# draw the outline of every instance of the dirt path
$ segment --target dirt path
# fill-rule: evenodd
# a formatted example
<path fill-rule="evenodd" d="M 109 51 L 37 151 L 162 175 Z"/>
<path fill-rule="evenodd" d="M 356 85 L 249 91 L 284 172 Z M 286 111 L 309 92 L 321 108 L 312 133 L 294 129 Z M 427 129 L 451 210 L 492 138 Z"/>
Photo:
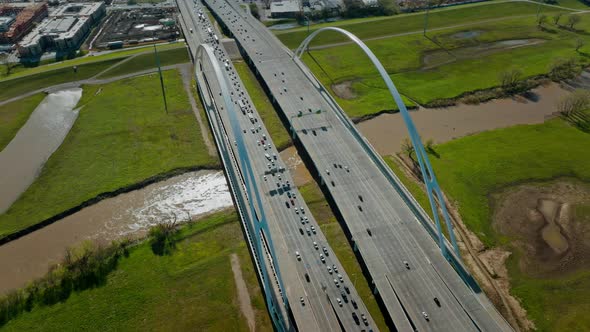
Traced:
<path fill-rule="evenodd" d="M 234 252 L 231 256 L 231 265 L 234 278 L 238 292 L 238 298 L 242 314 L 246 317 L 250 331 L 255 331 L 256 326 L 255 321 L 255 314 L 251 304 L 251 302 L 247 287 L 243 277 L 238 256 Z"/>
<path fill-rule="evenodd" d="M 191 62 L 183 65 L 179 68 L 182 78 L 184 87 L 193 111 L 197 119 L 201 132 L 203 140 L 207 147 L 210 156 L 216 156 L 216 149 L 212 142 L 210 141 L 208 133 L 209 131 L 207 126 L 205 125 L 193 94 L 191 90 L 192 88 L 191 81 L 192 83 L 192 70 L 193 66 Z"/>

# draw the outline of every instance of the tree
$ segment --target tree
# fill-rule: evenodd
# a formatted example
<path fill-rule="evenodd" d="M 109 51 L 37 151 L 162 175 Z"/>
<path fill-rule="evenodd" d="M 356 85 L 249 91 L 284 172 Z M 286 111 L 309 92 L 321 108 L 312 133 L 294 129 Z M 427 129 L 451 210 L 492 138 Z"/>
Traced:
<path fill-rule="evenodd" d="M 401 148 L 403 153 L 404 154 L 412 160 L 412 162 L 415 162 L 413 156 L 411 155 L 415 152 L 414 147 L 412 143 L 409 138 L 408 139 L 407 137 L 402 140 Z"/>
<path fill-rule="evenodd" d="M 501 84 L 502 88 L 507 92 L 512 93 L 516 92 L 518 89 L 519 82 L 523 72 L 519 69 L 514 68 L 514 69 L 507 70 L 500 73 L 499 77 Z"/>
<path fill-rule="evenodd" d="M 546 23 L 547 19 L 547 15 L 543 14 L 540 14 L 537 20 L 537 24 L 538 28 L 541 28 L 544 23 Z"/>
<path fill-rule="evenodd" d="M 260 20 L 260 15 L 259 10 L 256 4 L 254 3 L 250 3 L 249 6 L 250 11 L 253 17 L 257 18 L 256 19 Z"/>
<path fill-rule="evenodd" d="M 568 21 L 569 28 L 573 30 L 575 25 L 581 21 L 581 17 L 578 15 L 570 15 L 569 14 L 567 23 Z"/>
<path fill-rule="evenodd" d="M 563 14 L 561 13 L 557 13 L 557 14 L 553 16 L 553 21 L 555 25 L 558 25 L 559 21 Z"/>
<path fill-rule="evenodd" d="M 558 112 L 565 116 L 570 116 L 577 112 L 579 112 L 588 109 L 590 106 L 590 92 L 586 90 L 581 89 L 577 89 L 572 93 L 564 97 L 558 102 L 557 106 Z"/>
<path fill-rule="evenodd" d="M 565 79 L 572 78 L 578 73 L 580 69 L 577 62 L 576 58 L 562 59 L 564 58 L 559 58 L 553 62 L 550 67 L 549 74 L 550 78 L 555 81 L 560 81 Z"/>
<path fill-rule="evenodd" d="M 579 38 L 576 39 L 575 51 L 578 52 L 579 52 L 579 49 L 585 45 L 585 43 L 583 39 Z"/>

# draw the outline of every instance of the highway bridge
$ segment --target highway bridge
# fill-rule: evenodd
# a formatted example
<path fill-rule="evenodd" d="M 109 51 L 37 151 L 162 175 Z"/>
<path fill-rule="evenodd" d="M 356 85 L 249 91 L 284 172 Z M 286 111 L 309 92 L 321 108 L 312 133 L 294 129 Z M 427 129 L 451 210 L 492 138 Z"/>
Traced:
<path fill-rule="evenodd" d="M 199 90 L 232 193 L 262 286 L 273 322 L 277 330 L 326 331 L 377 331 L 377 327 L 348 276 L 328 244 L 317 223 L 301 196 L 277 151 L 271 138 L 220 41 L 222 37 L 211 23 L 202 5 L 191 0 L 178 0 L 181 16 L 181 24 L 195 64 L 195 72 Z"/>
<path fill-rule="evenodd" d="M 319 179 L 335 204 L 360 260 L 368 272 L 374 291 L 381 300 L 394 329 L 402 331 L 511 331 L 510 327 L 477 286 L 460 261 L 452 245 L 440 237 L 440 229 L 435 229 L 432 222 L 399 181 L 361 135 L 331 96 L 301 61 L 290 52 L 270 31 L 232 0 L 204 0 L 224 28 L 235 38 L 243 54 L 256 72 L 283 118 L 289 125 L 295 138 L 310 160 L 312 170 Z"/>

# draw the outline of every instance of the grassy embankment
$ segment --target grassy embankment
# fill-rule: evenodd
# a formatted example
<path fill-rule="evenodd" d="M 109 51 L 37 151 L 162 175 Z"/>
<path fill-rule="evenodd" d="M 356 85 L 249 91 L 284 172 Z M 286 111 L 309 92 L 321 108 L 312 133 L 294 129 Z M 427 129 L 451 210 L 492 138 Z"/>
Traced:
<path fill-rule="evenodd" d="M 490 208 L 489 195 L 502 189 L 519 183 L 548 181 L 560 177 L 573 177 L 590 182 L 590 171 L 587 166 L 590 162 L 590 136 L 560 119 L 555 119 L 539 125 L 523 125 L 486 132 L 458 139 L 434 147 L 440 158 L 431 155 L 430 159 L 442 188 L 458 208 L 463 221 L 488 247 L 501 246 L 508 246 L 515 239 L 496 233 L 491 226 L 492 212 Z M 575 273 L 553 278 L 533 278 L 522 273 L 518 265 L 518 248 L 516 254 L 508 260 L 508 266 L 512 287 L 511 292 L 522 300 L 522 304 L 540 331 L 578 331 L 587 330 L 590 326 L 590 320 L 585 313 L 590 306 L 590 271 L 584 270 Z M 428 212 L 425 193 L 414 184 L 408 188 Z M 590 209 L 579 206 L 576 210 L 577 218 L 590 218 Z M 394 171 L 401 172 L 396 164 L 392 164 Z"/>
<path fill-rule="evenodd" d="M 499 72 L 515 67 L 522 71 L 522 78 L 545 74 L 556 58 L 574 58 L 587 63 L 586 47 L 582 47 L 579 53 L 575 51 L 576 39 L 590 40 L 585 34 L 587 15 L 581 15 L 583 21 L 576 28 L 584 31 L 576 33 L 556 27 L 550 17 L 543 30 L 537 27 L 535 16 L 538 5 L 527 3 L 488 3 L 475 6 L 460 7 L 432 12 L 429 21 L 430 29 L 448 27 L 442 30 L 432 30 L 428 33 L 429 39 L 423 36 L 420 29 L 423 24 L 423 14 L 408 14 L 363 23 L 341 24 L 345 28 L 365 39 L 377 36 L 414 32 L 406 35 L 365 41 L 381 61 L 403 95 L 420 104 L 429 104 L 441 99 L 454 98 L 466 92 L 500 86 Z M 352 80 L 352 90 L 356 96 L 351 99 L 336 98 L 351 117 L 360 117 L 376 113 L 382 110 L 395 109 L 382 81 L 371 64 L 356 46 L 349 44 L 312 51 L 312 55 L 322 67 L 320 68 L 307 54 L 304 59 L 325 86 Z M 291 32 L 277 35 L 288 45 L 294 47 L 306 36 L 306 32 Z M 327 32 L 311 46 L 346 41 L 335 33 Z M 519 47 L 492 43 L 499 41 L 533 39 L 533 44 Z M 551 16 L 558 9 L 543 6 L 543 13 Z M 474 31 L 475 35 L 468 37 L 462 37 L 456 33 Z M 450 51 L 453 55 L 448 54 L 441 46 Z M 563 16 L 562 22 L 566 22 L 567 16 Z"/>
<path fill-rule="evenodd" d="M 134 58 L 119 66 L 115 66 L 96 78 L 106 78 L 120 76 L 137 72 L 149 69 L 157 68 L 155 55 L 153 51 L 152 52 L 135 56 Z M 174 48 L 176 49 L 167 50 L 158 52 L 161 67 L 176 64 L 185 63 L 190 61 L 189 55 L 186 48 Z"/>
<path fill-rule="evenodd" d="M 46 95 L 41 93 L 5 105 L 0 107 L 0 150 L 1 152 L 14 137 L 18 131 L 26 122 L 31 114 Z"/>
<path fill-rule="evenodd" d="M 343 266 L 345 270 L 353 282 L 355 287 L 376 323 L 381 331 L 388 331 L 382 314 L 374 296 L 363 274 L 360 266 L 341 226 L 336 219 L 317 184 L 313 181 L 299 188 L 302 197 L 308 205 L 311 212 L 316 219 L 323 233 L 326 237 L 330 246 Z"/>
<path fill-rule="evenodd" d="M 121 258 L 115 270 L 109 274 L 104 285 L 71 294 L 67 300 L 48 306 L 37 305 L 29 312 L 23 313 L 2 328 L 6 331 L 42 330 L 47 331 L 98 331 L 177 330 L 248 331 L 248 325 L 239 308 L 236 288 L 230 262 L 230 255 L 235 253 L 239 256 L 242 271 L 255 312 L 256 328 L 262 331 L 272 329 L 253 266 L 235 212 L 221 212 L 181 228 L 176 248 L 170 255 L 159 256 L 154 254 L 148 241 L 131 248 L 129 256 Z"/>
<path fill-rule="evenodd" d="M 36 74 L 47 71 L 65 68 L 70 68 L 75 65 L 79 66 L 85 64 L 104 61 L 114 59 L 123 59 L 136 54 L 153 52 L 153 45 L 129 49 L 113 50 L 112 52 L 93 56 L 88 56 L 56 62 L 48 61 L 44 61 L 36 66 L 26 66 L 22 64 L 18 64 L 12 67 L 10 75 L 6 75 L 6 68 L 4 67 L 0 68 L 0 81 L 9 80 L 14 78 Z M 185 43 L 170 43 L 166 44 L 161 44 L 157 45 L 158 50 L 161 51 L 177 48 L 186 48 Z"/>
<path fill-rule="evenodd" d="M 90 78 L 120 61 L 119 59 L 112 59 L 108 60 L 78 66 L 78 71 L 76 74 L 70 67 L 47 71 L 36 74 L 3 81 L 0 81 L 0 101 L 9 99 L 33 91 L 64 83 L 86 79 Z"/>
<path fill-rule="evenodd" d="M 55 85 L 91 78 L 112 66 L 134 54 L 130 51 L 124 51 L 125 56 L 115 53 L 97 57 L 103 60 L 90 62 L 86 61 L 82 64 L 75 64 L 79 67 L 76 74 L 72 68 L 73 64 L 63 65 L 50 65 L 38 67 L 33 71 L 27 72 L 31 75 L 17 75 L 13 76 L 9 79 L 0 81 L 0 101 L 15 97 L 33 91 L 49 87 Z M 134 59 L 120 66 L 113 68 L 114 76 L 132 73 L 136 71 L 147 69 L 155 67 L 155 61 L 152 53 L 139 55 Z M 176 47 L 171 49 L 167 48 L 159 53 L 162 60 L 162 65 L 168 65 L 189 61 L 185 47 L 180 48 Z M 78 59 L 81 60 L 86 60 L 90 58 Z M 118 54 L 116 57 L 112 54 Z"/>
<path fill-rule="evenodd" d="M 101 194 L 115 191 L 155 177 L 171 174 L 176 170 L 194 169 L 201 167 L 215 167 L 219 164 L 216 159 L 209 156 L 197 123 L 183 88 L 180 74 L 176 71 L 165 71 L 164 75 L 169 109 L 169 115 L 163 109 L 159 80 L 155 74 L 120 81 L 100 86 L 86 86 L 79 105 L 83 106 L 76 122 L 61 146 L 48 160 L 38 178 L 4 215 L 0 215 L 0 238 L 59 214 Z"/>
<path fill-rule="evenodd" d="M 282 150 L 290 145 L 291 141 L 288 133 L 271 103 L 254 75 L 246 63 L 242 62 L 235 62 L 234 65 L 244 85 L 263 121 L 278 150 Z"/>

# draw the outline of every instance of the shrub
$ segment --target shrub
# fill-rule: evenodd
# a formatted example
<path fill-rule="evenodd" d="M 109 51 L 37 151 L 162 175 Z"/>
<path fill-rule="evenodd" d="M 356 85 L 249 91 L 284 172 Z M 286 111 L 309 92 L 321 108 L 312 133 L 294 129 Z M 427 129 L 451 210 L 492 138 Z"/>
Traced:
<path fill-rule="evenodd" d="M 120 258 L 128 255 L 128 247 L 132 244 L 130 240 L 126 239 L 119 242 L 114 242 L 109 246 L 101 246 L 88 242 L 76 249 L 67 249 L 65 257 L 61 264 L 56 265 L 51 268 L 45 277 L 35 280 L 26 287 L 21 289 L 12 291 L 0 298 L 0 327 L 24 311 L 29 311 L 36 305 L 51 305 L 66 300 L 70 295 L 72 291 L 78 291 L 98 286 L 104 284 L 109 273 L 115 269 Z"/>
<path fill-rule="evenodd" d="M 177 234 L 176 223 L 176 218 L 172 223 L 163 223 L 156 225 L 151 228 L 149 233 L 151 240 L 150 239 L 151 246 L 153 253 L 161 256 L 171 254 L 175 248 L 176 232 Z"/>
<path fill-rule="evenodd" d="M 581 69 L 577 62 L 575 58 L 564 59 L 560 58 L 553 62 L 550 67 L 549 73 L 549 77 L 554 81 L 560 81 L 566 79 L 572 78 L 580 72 L 581 72 Z"/>

